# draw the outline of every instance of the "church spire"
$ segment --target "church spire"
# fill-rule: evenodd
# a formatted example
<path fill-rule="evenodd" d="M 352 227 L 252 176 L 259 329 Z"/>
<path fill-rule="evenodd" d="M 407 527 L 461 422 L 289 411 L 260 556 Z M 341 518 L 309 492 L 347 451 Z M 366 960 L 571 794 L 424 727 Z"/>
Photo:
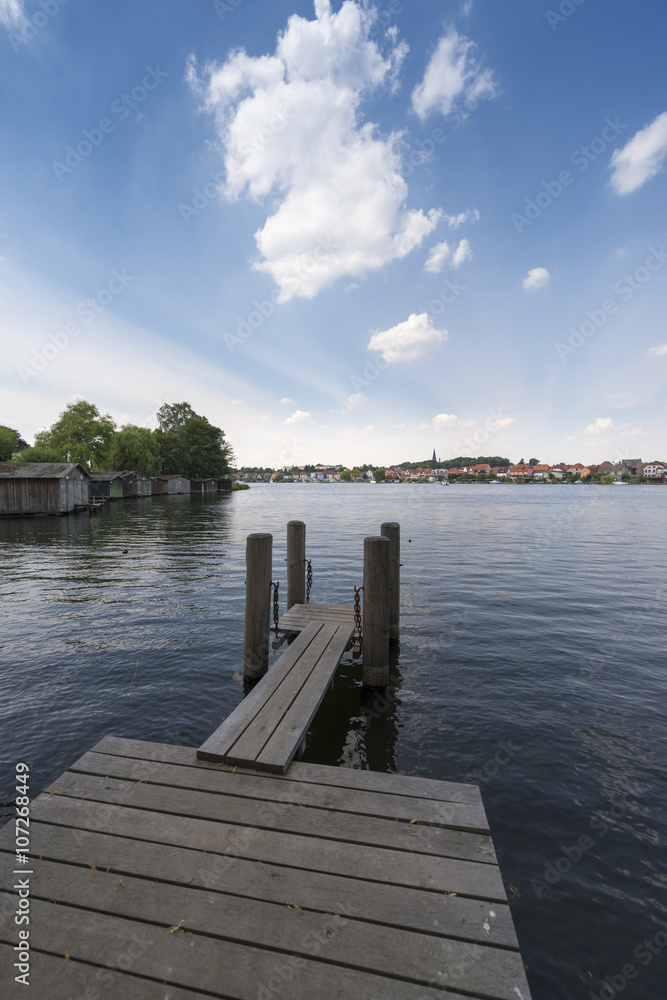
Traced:
<path fill-rule="evenodd" d="M 436 452 L 435 448 L 434 448 L 432 460 L 434 464 L 437 464 Z"/>

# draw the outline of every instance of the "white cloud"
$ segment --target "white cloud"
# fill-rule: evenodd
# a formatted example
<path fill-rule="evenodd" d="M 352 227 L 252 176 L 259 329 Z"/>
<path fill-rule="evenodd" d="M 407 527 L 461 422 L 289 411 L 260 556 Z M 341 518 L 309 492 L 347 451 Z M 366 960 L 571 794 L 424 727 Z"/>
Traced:
<path fill-rule="evenodd" d="M 432 426 L 437 429 L 446 427 L 455 426 L 458 422 L 457 415 L 442 413 L 435 416 L 432 422 Z"/>
<path fill-rule="evenodd" d="M 281 404 L 293 404 L 296 402 L 292 399 L 287 397 L 283 397 L 281 400 Z"/>
<path fill-rule="evenodd" d="M 365 394 L 361 393 L 356 393 L 358 394 L 353 394 L 347 397 L 344 407 L 345 411 L 349 411 L 354 407 L 368 400 L 368 398 Z"/>
<path fill-rule="evenodd" d="M 284 424 L 289 426 L 294 425 L 313 424 L 315 421 L 309 411 L 297 410 L 289 417 L 284 422 Z"/>
<path fill-rule="evenodd" d="M 589 425 L 584 429 L 583 433 L 594 433 L 592 434 L 602 433 L 614 429 L 613 418 L 597 418 L 595 422 Z"/>
<path fill-rule="evenodd" d="M 271 418 L 270 414 L 266 414 L 259 416 L 257 419 L 259 423 L 264 423 L 268 422 Z"/>
<path fill-rule="evenodd" d="M 667 354 L 667 343 L 649 348 L 646 353 L 646 357 L 655 357 L 662 356 Z"/>
<path fill-rule="evenodd" d="M 245 398 L 239 397 L 241 398 L 235 398 L 231 400 L 231 405 L 243 405 L 245 402 Z"/>
<path fill-rule="evenodd" d="M 22 0 L 0 0 L 0 22 L 8 28 L 13 28 L 20 27 L 26 23 L 26 19 L 23 6 Z"/>
<path fill-rule="evenodd" d="M 407 320 L 385 331 L 376 331 L 371 338 L 368 345 L 368 350 L 381 351 L 383 359 L 387 362 L 415 360 L 432 350 L 447 338 L 447 332 L 435 329 L 426 312 L 419 314 L 411 314 Z"/>
<path fill-rule="evenodd" d="M 471 209 L 452 216 L 445 214 L 444 218 L 450 228 L 455 229 L 464 224 L 479 221 L 480 217 L 479 211 L 475 209 Z"/>
<path fill-rule="evenodd" d="M 496 431 L 504 429 L 513 425 L 515 422 L 514 418 L 509 417 L 505 417 L 494 420 L 492 419 L 485 422 L 485 428 L 491 431 Z"/>
<path fill-rule="evenodd" d="M 270 274 L 280 288 L 279 302 L 298 296 L 310 298 L 342 276 L 360 277 L 412 252 L 436 226 L 440 212 L 406 209 L 407 185 L 402 176 L 398 133 L 383 136 L 372 122 L 362 122 L 361 101 L 381 88 L 393 88 L 408 46 L 389 37 L 382 43 L 388 51 L 383 53 L 371 35 L 377 24 L 378 10 L 356 0 L 348 0 L 333 14 L 330 0 L 315 0 L 315 21 L 293 14 L 278 37 L 274 54 L 252 57 L 237 49 L 221 65 L 207 66 L 200 82 L 191 63 L 187 75 L 193 87 L 201 89 L 206 107 L 215 114 L 226 170 L 225 196 L 233 200 L 245 192 L 253 199 L 270 199 L 273 212 L 254 235 L 260 255 L 253 267 Z"/>
<path fill-rule="evenodd" d="M 374 432 L 374 426 L 372 425 L 368 425 L 362 429 L 360 433 L 364 436 L 368 436 Z"/>
<path fill-rule="evenodd" d="M 623 148 L 613 153 L 610 164 L 613 170 L 611 184 L 617 193 L 623 195 L 633 192 L 661 171 L 667 152 L 667 112 L 663 112 L 649 124 L 635 134 Z"/>
<path fill-rule="evenodd" d="M 439 273 L 451 252 L 451 248 L 447 242 L 443 241 L 433 246 L 430 250 L 424 268 L 427 272 L 434 273 Z"/>
<path fill-rule="evenodd" d="M 642 428 L 638 427 L 631 430 L 626 430 L 621 432 L 621 436 L 626 437 L 633 437 L 638 436 L 643 434 L 644 432 Z"/>
<path fill-rule="evenodd" d="M 527 276 L 523 281 L 523 288 L 527 291 L 540 289 L 548 284 L 550 280 L 550 273 L 546 268 L 540 267 L 530 269 Z"/>
<path fill-rule="evenodd" d="M 473 258 L 473 254 L 468 239 L 462 239 L 454 252 L 452 259 L 452 265 L 456 270 L 462 263 L 471 261 Z"/>
<path fill-rule="evenodd" d="M 460 34 L 452 27 L 440 40 L 430 60 L 422 81 L 412 92 L 412 107 L 423 121 L 431 111 L 437 110 L 444 115 L 450 114 L 460 98 L 470 106 L 481 99 L 494 97 L 498 90 L 490 69 L 482 69 L 473 54 L 475 43 Z"/>

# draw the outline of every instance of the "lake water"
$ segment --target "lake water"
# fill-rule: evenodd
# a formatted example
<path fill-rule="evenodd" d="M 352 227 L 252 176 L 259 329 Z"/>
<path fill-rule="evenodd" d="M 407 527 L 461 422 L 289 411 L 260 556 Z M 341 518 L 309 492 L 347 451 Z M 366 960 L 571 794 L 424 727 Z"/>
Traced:
<path fill-rule="evenodd" d="M 305 760 L 480 784 L 535 1000 L 612 999 L 611 990 L 629 1000 L 663 1000 L 667 994 L 667 658 L 665 654 L 667 578 L 666 490 L 652 487 L 369 486 L 341 485 L 262 485 L 230 496 L 166 497 L 112 504 L 95 516 L 0 521 L 0 657 L 2 740 L 1 800 L 11 799 L 14 762 L 29 761 L 34 795 L 105 735 L 198 746 L 243 697 L 242 664 L 245 535 L 255 530 L 274 533 L 274 572 L 285 603 L 285 524 L 294 517 L 306 521 L 314 576 L 312 600 L 352 603 L 353 586 L 362 582 L 363 538 L 389 519 L 402 523 L 402 636 L 386 698 L 362 691 L 359 664 L 346 658 L 310 732 Z M 637 973 L 619 989 L 627 964 Z"/>

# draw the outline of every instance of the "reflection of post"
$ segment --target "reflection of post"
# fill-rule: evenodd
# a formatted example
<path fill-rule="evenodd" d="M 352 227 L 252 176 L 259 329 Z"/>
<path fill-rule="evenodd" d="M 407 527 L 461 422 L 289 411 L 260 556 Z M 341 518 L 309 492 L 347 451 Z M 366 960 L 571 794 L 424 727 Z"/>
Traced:
<path fill-rule="evenodd" d="M 244 657 L 243 675 L 250 680 L 257 680 L 268 671 L 270 615 L 270 600 L 272 565 L 272 535 L 268 533 L 255 533 L 247 536 L 246 559 L 246 603 Z"/>
<path fill-rule="evenodd" d="M 389 642 L 397 642 L 399 638 L 400 626 L 400 524 L 396 522 L 386 522 L 381 525 L 381 535 L 390 538 L 391 544 L 389 578 Z"/>
<path fill-rule="evenodd" d="M 389 622 L 389 582 L 391 543 L 388 537 L 381 536 L 371 536 L 364 539 L 364 580 L 363 625 L 363 656 L 362 679 L 363 684 L 370 687 L 386 687 L 388 682 Z"/>
<path fill-rule="evenodd" d="M 305 560 L 306 526 L 302 521 L 294 520 L 287 523 L 287 607 L 288 611 L 294 604 L 305 604 Z"/>

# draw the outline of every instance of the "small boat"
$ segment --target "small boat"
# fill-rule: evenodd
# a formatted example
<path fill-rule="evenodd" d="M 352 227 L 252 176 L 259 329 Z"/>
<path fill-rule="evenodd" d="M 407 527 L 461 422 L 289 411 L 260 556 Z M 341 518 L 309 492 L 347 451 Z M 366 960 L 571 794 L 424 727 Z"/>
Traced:
<path fill-rule="evenodd" d="M 612 485 L 621 486 L 627 486 L 628 482 L 627 481 L 619 480 L 615 480 L 612 484 Z"/>

